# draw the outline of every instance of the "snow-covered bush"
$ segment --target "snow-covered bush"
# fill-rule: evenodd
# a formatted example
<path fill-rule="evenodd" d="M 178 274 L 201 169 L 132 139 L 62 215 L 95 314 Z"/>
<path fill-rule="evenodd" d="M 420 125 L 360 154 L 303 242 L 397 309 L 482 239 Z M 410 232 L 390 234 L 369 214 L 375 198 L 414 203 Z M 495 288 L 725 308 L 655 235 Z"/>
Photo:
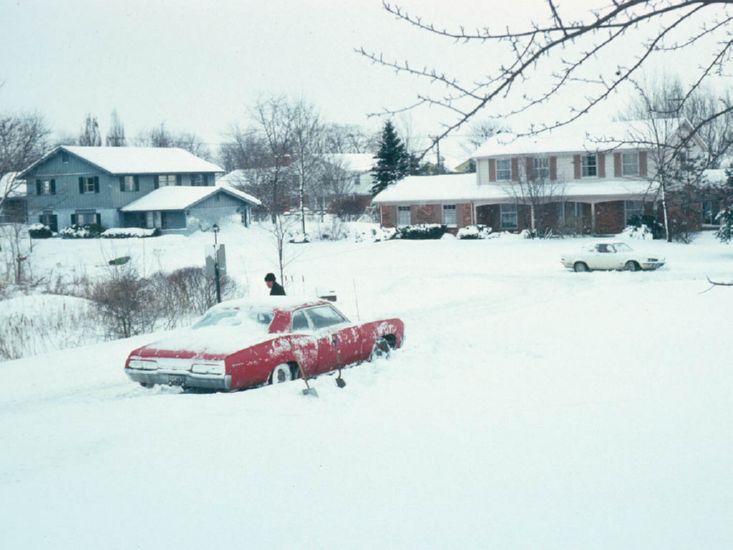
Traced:
<path fill-rule="evenodd" d="M 356 223 L 353 228 L 353 238 L 355 242 L 379 242 L 393 239 L 396 232 L 396 228 L 391 228 L 381 227 L 373 223 Z"/>
<path fill-rule="evenodd" d="M 652 215 L 646 214 L 641 216 L 637 215 L 631 216 L 628 221 L 628 225 L 639 228 L 644 224 L 651 233 L 653 239 L 659 239 L 663 238 L 665 233 L 664 226 Z"/>
<path fill-rule="evenodd" d="M 620 237 L 627 238 L 631 238 L 645 240 L 650 240 L 654 239 L 652 231 L 644 224 L 639 225 L 641 226 L 636 226 L 630 225 L 624 228 L 624 229 L 619 235 Z"/>
<path fill-rule="evenodd" d="M 403 226 L 398 228 L 393 238 L 398 239 L 420 240 L 435 239 L 440 239 L 447 231 L 447 226 L 438 224 L 419 224 L 415 225 Z"/>
<path fill-rule="evenodd" d="M 40 223 L 31 224 L 28 228 L 28 232 L 31 239 L 44 239 L 52 237 L 53 233 L 48 226 Z"/>
<path fill-rule="evenodd" d="M 159 236 L 161 231 L 157 228 L 148 229 L 146 228 L 141 228 L 132 227 L 128 228 L 111 228 L 102 232 L 100 236 L 103 238 L 143 238 Z"/>
<path fill-rule="evenodd" d="M 456 235 L 458 239 L 465 240 L 489 239 L 492 232 L 492 227 L 484 225 L 468 225 L 459 229 Z"/>
<path fill-rule="evenodd" d="M 308 235 L 301 232 L 301 231 L 297 231 L 289 234 L 288 243 L 299 244 L 309 243 L 310 239 Z"/>
<path fill-rule="evenodd" d="M 73 224 L 71 226 L 67 226 L 58 233 L 64 239 L 71 238 L 99 238 L 104 229 L 103 227 L 97 224 L 87 224 L 83 225 Z"/>

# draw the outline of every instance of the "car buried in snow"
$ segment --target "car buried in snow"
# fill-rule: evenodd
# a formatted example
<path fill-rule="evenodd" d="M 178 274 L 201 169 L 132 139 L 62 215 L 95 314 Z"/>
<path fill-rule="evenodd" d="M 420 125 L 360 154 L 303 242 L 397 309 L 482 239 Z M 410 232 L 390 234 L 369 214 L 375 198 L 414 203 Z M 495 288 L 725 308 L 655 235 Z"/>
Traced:
<path fill-rule="evenodd" d="M 657 255 L 634 251 L 630 246 L 622 242 L 599 242 L 587 247 L 576 253 L 564 255 L 561 259 L 563 266 L 576 272 L 585 272 L 593 270 L 624 270 L 628 271 L 655 270 L 665 264 L 665 259 Z"/>
<path fill-rule="evenodd" d="M 259 301 L 241 300 L 228 301 L 211 308 L 191 328 L 132 351 L 126 361 L 125 370 L 129 378 L 145 387 L 152 387 L 157 384 L 179 386 L 188 389 L 229 391 L 288 381 L 301 377 L 308 378 L 380 356 L 388 356 L 392 349 L 401 347 L 404 336 L 404 323 L 396 318 L 354 324 L 329 301 L 321 300 L 306 301 L 280 296 L 266 298 Z"/>

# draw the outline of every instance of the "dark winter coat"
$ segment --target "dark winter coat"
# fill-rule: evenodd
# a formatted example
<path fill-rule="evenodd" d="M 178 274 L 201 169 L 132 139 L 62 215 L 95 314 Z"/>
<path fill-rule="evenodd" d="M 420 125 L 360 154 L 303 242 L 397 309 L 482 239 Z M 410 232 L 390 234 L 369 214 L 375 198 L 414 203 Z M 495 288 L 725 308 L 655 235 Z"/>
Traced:
<path fill-rule="evenodd" d="M 277 282 L 273 281 L 270 293 L 271 296 L 286 296 L 285 291 L 283 287 Z"/>

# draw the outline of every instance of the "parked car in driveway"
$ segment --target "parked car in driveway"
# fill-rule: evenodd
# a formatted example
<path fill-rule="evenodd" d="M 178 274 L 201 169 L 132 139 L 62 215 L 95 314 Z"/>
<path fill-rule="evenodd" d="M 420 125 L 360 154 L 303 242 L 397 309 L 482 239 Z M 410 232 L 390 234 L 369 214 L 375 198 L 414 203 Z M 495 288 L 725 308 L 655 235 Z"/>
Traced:
<path fill-rule="evenodd" d="M 323 300 L 303 301 L 285 297 L 272 297 L 260 301 L 238 300 L 225 302 L 210 309 L 189 329 L 132 351 L 125 364 L 125 371 L 130 379 L 148 388 L 159 384 L 224 391 L 248 388 L 264 384 L 285 382 L 301 376 L 310 377 L 389 353 L 391 349 L 401 347 L 404 336 L 404 322 L 396 318 L 354 324 L 330 302 Z"/>
<path fill-rule="evenodd" d="M 584 272 L 594 270 L 622 270 L 633 271 L 657 269 L 665 264 L 665 259 L 657 255 L 634 251 L 630 246 L 622 242 L 600 242 L 583 248 L 579 252 L 562 256 L 561 261 L 564 266 L 577 272 Z"/>

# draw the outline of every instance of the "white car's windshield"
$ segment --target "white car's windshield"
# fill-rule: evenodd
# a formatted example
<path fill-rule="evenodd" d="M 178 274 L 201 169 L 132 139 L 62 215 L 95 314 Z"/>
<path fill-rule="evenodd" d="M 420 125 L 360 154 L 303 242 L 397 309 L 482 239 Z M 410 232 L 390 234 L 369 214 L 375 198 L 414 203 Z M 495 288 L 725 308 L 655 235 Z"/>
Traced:
<path fill-rule="evenodd" d="M 200 329 L 208 327 L 241 327 L 248 332 L 257 332 L 266 333 L 273 317 L 273 312 L 267 309 L 227 308 L 214 308 L 205 313 L 203 317 L 191 327 L 194 329 Z"/>

